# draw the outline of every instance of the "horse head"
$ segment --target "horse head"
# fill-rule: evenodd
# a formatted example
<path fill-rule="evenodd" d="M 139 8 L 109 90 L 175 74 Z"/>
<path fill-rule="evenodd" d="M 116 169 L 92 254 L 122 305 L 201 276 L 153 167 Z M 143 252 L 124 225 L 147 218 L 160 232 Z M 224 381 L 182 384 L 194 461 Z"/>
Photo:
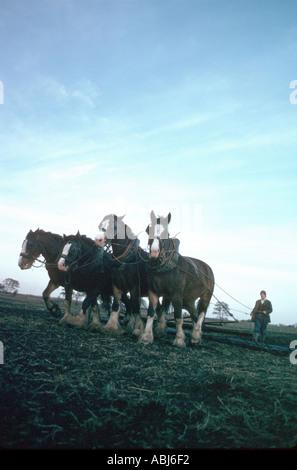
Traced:
<path fill-rule="evenodd" d="M 150 256 L 155 259 L 159 257 L 162 247 L 163 241 L 169 238 L 168 226 L 171 220 L 171 213 L 168 213 L 167 217 L 159 216 L 157 218 L 153 210 L 152 210 L 150 215 L 151 219 L 151 224 L 147 225 L 146 231 L 149 236 L 149 239 L 148 243 L 150 247 Z"/>
<path fill-rule="evenodd" d="M 74 237 L 66 237 L 66 238 L 63 244 L 60 257 L 58 263 L 58 269 L 61 271 L 67 271 L 80 256 L 81 250 L 80 241 L 79 243 L 78 235 Z"/>
<path fill-rule="evenodd" d="M 23 270 L 30 269 L 35 261 L 40 255 L 42 251 L 41 245 L 39 241 L 39 229 L 34 232 L 31 229 L 28 233 L 22 245 L 21 252 L 19 257 L 18 266 Z"/>
<path fill-rule="evenodd" d="M 123 221 L 125 216 L 118 216 L 114 214 L 106 215 L 99 224 L 98 229 L 99 227 L 99 232 L 96 237 L 96 239 L 104 236 L 108 241 L 116 239 L 125 239 L 126 235 L 126 225 Z"/>

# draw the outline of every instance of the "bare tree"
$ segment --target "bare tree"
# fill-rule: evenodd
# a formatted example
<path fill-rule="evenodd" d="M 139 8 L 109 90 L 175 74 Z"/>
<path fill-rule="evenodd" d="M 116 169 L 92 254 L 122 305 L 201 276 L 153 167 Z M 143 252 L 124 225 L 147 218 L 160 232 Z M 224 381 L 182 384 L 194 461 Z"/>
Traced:
<path fill-rule="evenodd" d="M 75 300 L 77 305 L 79 299 L 85 296 L 86 294 L 83 292 L 74 291 L 73 293 L 73 297 Z"/>
<path fill-rule="evenodd" d="M 221 320 L 225 319 L 223 318 L 226 317 L 231 316 L 229 309 L 229 305 L 227 303 L 223 302 L 217 302 L 214 307 L 213 312 L 214 315 Z"/>

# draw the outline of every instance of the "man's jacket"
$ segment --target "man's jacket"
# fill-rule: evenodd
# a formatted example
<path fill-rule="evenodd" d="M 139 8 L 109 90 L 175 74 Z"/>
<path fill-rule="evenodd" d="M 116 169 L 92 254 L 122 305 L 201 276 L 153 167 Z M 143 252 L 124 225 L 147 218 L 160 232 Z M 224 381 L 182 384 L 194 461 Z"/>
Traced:
<path fill-rule="evenodd" d="M 263 304 L 261 304 L 261 299 L 260 299 L 256 301 L 255 306 L 251 313 L 252 317 L 252 321 L 255 322 L 256 316 L 258 314 L 263 314 L 264 311 L 266 311 L 266 313 L 264 316 L 266 323 L 271 323 L 270 314 L 273 311 L 271 302 L 267 299 L 266 298 Z"/>

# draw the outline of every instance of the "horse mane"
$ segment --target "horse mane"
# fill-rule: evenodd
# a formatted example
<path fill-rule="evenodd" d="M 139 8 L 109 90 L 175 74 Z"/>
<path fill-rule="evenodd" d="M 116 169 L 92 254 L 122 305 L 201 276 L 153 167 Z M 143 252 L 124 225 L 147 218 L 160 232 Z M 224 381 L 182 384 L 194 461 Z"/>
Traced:
<path fill-rule="evenodd" d="M 54 233 L 53 233 L 49 231 L 45 231 L 43 230 L 38 228 L 34 233 L 31 229 L 27 235 L 27 238 L 30 234 L 35 235 L 47 235 L 52 237 L 58 241 L 60 241 L 63 237 L 61 235 Z"/>
<path fill-rule="evenodd" d="M 95 242 L 94 241 L 94 240 L 90 238 L 85 235 L 81 235 L 78 231 L 76 235 L 64 235 L 63 240 L 65 242 L 67 242 L 75 239 L 76 240 L 81 240 L 87 243 L 88 245 L 93 246 Z"/>

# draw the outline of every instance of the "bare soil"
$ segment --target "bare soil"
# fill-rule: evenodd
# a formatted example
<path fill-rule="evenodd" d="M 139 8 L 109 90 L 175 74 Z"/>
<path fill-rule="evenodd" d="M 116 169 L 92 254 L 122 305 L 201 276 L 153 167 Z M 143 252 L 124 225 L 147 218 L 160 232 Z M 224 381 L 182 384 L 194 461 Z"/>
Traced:
<path fill-rule="evenodd" d="M 18 295 L 14 297 L 2 295 L 0 299 L 0 340 L 4 346 L 4 364 L 0 364 L 0 414 L 1 418 L 0 449 L 240 449 L 295 448 L 297 441 L 297 396 L 296 391 L 297 365 L 290 363 L 288 352 L 283 354 L 250 349 L 203 338 L 201 347 L 173 348 L 173 335 L 147 346 L 140 345 L 128 333 L 117 337 L 61 325 L 46 312 L 42 299 Z M 270 337 L 277 344 L 287 344 L 297 338 L 296 328 L 290 333 L 269 332 Z"/>

